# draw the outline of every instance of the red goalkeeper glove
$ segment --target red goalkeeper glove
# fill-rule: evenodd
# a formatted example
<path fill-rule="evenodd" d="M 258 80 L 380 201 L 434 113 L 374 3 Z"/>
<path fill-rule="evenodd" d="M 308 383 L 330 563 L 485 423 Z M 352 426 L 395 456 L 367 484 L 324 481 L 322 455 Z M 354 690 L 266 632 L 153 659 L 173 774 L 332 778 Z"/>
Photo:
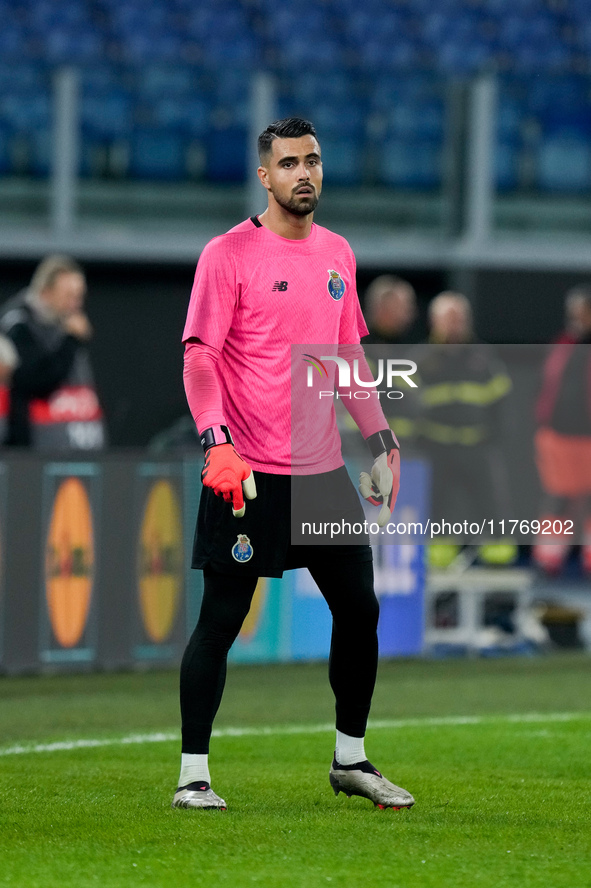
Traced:
<path fill-rule="evenodd" d="M 239 455 L 234 448 L 229 431 L 226 427 L 216 427 L 223 430 L 227 442 L 215 443 L 215 437 L 219 437 L 219 431 L 208 429 L 200 436 L 206 450 L 204 467 L 201 476 L 204 485 L 213 489 L 215 494 L 223 497 L 224 501 L 232 504 L 233 515 L 238 518 L 244 517 L 245 511 L 244 496 L 248 499 L 254 499 L 257 495 L 255 479 L 251 468 Z"/>
<path fill-rule="evenodd" d="M 377 522 L 380 527 L 387 525 L 394 509 L 400 485 L 400 455 L 398 442 L 391 430 L 387 429 L 369 436 L 366 440 L 374 458 L 374 463 L 370 474 L 362 472 L 359 479 L 359 490 L 363 497 L 372 504 L 381 507 Z"/>

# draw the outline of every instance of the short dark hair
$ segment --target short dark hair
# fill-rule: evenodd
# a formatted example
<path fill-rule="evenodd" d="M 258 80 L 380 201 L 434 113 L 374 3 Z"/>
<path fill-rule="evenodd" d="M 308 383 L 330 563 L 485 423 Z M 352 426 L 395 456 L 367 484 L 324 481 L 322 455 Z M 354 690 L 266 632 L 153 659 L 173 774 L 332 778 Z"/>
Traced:
<path fill-rule="evenodd" d="M 317 136 L 314 125 L 310 121 L 297 117 L 291 117 L 279 120 L 272 123 L 258 136 L 258 151 L 261 162 L 267 159 L 271 153 L 272 149 L 272 142 L 277 138 L 299 138 L 306 135 Z"/>

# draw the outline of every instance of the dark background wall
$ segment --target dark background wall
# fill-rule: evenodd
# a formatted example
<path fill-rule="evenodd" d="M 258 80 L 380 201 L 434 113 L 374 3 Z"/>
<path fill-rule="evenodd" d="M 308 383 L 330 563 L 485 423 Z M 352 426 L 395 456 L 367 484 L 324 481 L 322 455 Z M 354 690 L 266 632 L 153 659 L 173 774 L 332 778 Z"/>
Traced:
<path fill-rule="evenodd" d="M 563 327 L 564 319 L 564 297 L 566 292 L 575 285 L 591 282 L 591 275 L 562 272 L 533 271 L 480 271 L 475 276 L 474 287 L 475 323 L 480 336 L 487 341 L 497 343 L 542 343 L 552 341 Z"/>
<path fill-rule="evenodd" d="M 187 413 L 182 380 L 182 352 L 181 337 L 194 274 L 194 266 L 132 265 L 85 263 L 89 289 L 87 309 L 95 330 L 91 351 L 99 392 L 107 418 L 111 444 L 117 446 L 144 446 L 159 432 Z M 481 339 L 491 342 L 550 342 L 562 326 L 564 292 L 570 287 L 588 279 L 581 275 L 526 272 L 478 272 L 472 277 L 477 331 Z M 426 334 L 426 311 L 430 299 L 440 291 L 452 285 L 452 276 L 442 271 L 403 271 L 401 275 L 409 280 L 417 291 L 420 315 L 416 335 L 422 339 Z M 0 264 L 0 303 L 28 284 L 35 266 L 33 262 L 5 263 Z M 358 287 L 361 299 L 369 282 L 384 270 L 363 268 L 358 270 Z"/>

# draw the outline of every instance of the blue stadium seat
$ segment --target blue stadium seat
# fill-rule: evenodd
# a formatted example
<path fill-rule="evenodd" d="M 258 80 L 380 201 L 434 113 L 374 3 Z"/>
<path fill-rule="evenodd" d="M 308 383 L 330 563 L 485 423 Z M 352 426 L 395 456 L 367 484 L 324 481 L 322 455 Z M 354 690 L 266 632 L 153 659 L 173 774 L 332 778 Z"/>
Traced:
<path fill-rule="evenodd" d="M 30 167 L 29 172 L 35 176 L 44 178 L 48 176 L 50 171 L 51 163 L 52 144 L 51 133 L 49 130 L 39 129 L 29 134 L 28 139 L 30 154 Z"/>
<path fill-rule="evenodd" d="M 399 39 L 404 32 L 407 20 L 401 11 L 393 8 L 386 8 L 382 5 L 375 7 L 365 5 L 362 7 L 356 4 L 356 8 L 352 9 L 343 20 L 343 26 L 348 37 L 357 47 L 361 47 L 378 34 L 386 40 L 392 42 Z"/>
<path fill-rule="evenodd" d="M 328 103 L 323 100 L 317 103 L 310 104 L 307 109 L 308 115 L 315 125 L 322 139 L 339 134 L 344 136 L 351 134 L 362 137 L 364 130 L 365 116 L 364 109 L 359 105 L 353 102 L 345 103 Z"/>
<path fill-rule="evenodd" d="M 497 133 L 500 138 L 518 138 L 523 120 L 526 113 L 522 103 L 515 97 L 509 94 L 501 87 L 499 97 L 497 111 Z"/>
<path fill-rule="evenodd" d="M 38 79 L 34 68 L 17 66 L 16 71 L 30 72 L 30 77 L 25 77 L 22 87 L 18 81 L 13 80 L 12 88 L 6 88 L 0 91 L 0 120 L 7 139 L 7 146 L 12 146 L 8 156 L 14 154 L 15 173 L 42 176 L 48 175 L 50 164 L 52 112 L 49 77 Z"/>
<path fill-rule="evenodd" d="M 20 62 L 27 57 L 26 49 L 27 39 L 26 31 L 22 23 L 8 22 L 0 28 L 0 58 L 4 61 L 12 60 Z"/>
<path fill-rule="evenodd" d="M 184 103 L 184 110 L 186 117 L 186 130 L 189 135 L 195 137 L 205 136 L 209 128 L 212 110 L 207 98 L 203 96 L 196 96 Z"/>
<path fill-rule="evenodd" d="M 495 14 L 499 16 L 503 16 L 507 14 L 514 14 L 518 12 L 525 14 L 535 13 L 539 12 L 540 6 L 539 0 L 487 0 L 487 12 Z"/>
<path fill-rule="evenodd" d="M 46 60 L 53 64 L 82 64 L 99 60 L 104 56 L 104 48 L 102 38 L 96 31 L 89 27 L 85 29 L 78 29 L 74 30 L 57 28 L 51 28 L 43 35 L 44 53 Z"/>
<path fill-rule="evenodd" d="M 443 138 L 443 134 L 445 115 L 445 109 L 442 101 L 435 99 L 415 99 L 405 96 L 393 104 L 386 114 L 387 128 L 392 135 L 409 136 L 425 136 L 431 138 Z"/>
<path fill-rule="evenodd" d="M 194 72 L 191 67 L 177 64 L 170 65 L 146 64 L 138 73 L 137 84 L 138 92 L 144 96 L 152 98 L 163 96 L 190 96 L 194 87 Z"/>
<path fill-rule="evenodd" d="M 438 142 L 421 141 L 415 142 L 405 139 L 389 138 L 384 141 L 381 147 L 381 153 L 379 171 L 379 177 L 382 183 L 394 187 L 422 190 L 431 190 L 440 187 L 442 178 L 442 155 L 441 146 Z"/>
<path fill-rule="evenodd" d="M 5 126 L 11 131 L 26 134 L 38 131 L 49 130 L 51 119 L 51 102 L 49 91 L 26 90 L 15 90 L 0 96 L 0 116 Z"/>
<path fill-rule="evenodd" d="M 440 82 L 438 77 L 432 74 L 426 74 L 415 68 L 408 71 L 393 72 L 383 71 L 375 78 L 371 79 L 369 89 L 369 100 L 372 108 L 378 111 L 387 110 L 401 101 L 409 103 L 430 99 L 437 96 Z"/>
<path fill-rule="evenodd" d="M 298 9 L 297 5 L 285 4 L 271 4 L 266 8 L 269 15 L 268 24 L 272 37 L 284 47 L 292 41 L 309 40 L 315 44 L 330 33 L 333 22 L 326 7 L 319 5 L 303 5 Z"/>
<path fill-rule="evenodd" d="M 508 192 L 516 190 L 519 185 L 519 176 L 521 149 L 520 143 L 514 139 L 506 138 L 501 138 L 496 145 L 494 155 L 494 175 L 495 185 L 498 191 L 503 192 Z"/>
<path fill-rule="evenodd" d="M 513 71 L 517 74 L 529 74 L 534 76 L 539 75 L 540 70 L 547 72 L 560 71 L 566 68 L 569 62 L 570 55 L 567 49 L 557 44 L 547 44 L 543 46 L 525 42 L 511 49 L 511 62 Z"/>
<path fill-rule="evenodd" d="M 363 68 L 368 72 L 374 74 L 392 70 L 407 71 L 420 66 L 420 54 L 421 48 L 417 39 L 401 37 L 394 42 L 387 40 L 383 40 L 381 36 L 377 35 L 360 45 L 358 49 L 359 60 Z"/>
<path fill-rule="evenodd" d="M 247 140 L 247 130 L 241 127 L 231 125 L 224 128 L 212 128 L 206 137 L 206 167 L 205 172 L 207 179 L 213 182 L 242 182 L 246 180 L 248 151 Z"/>
<path fill-rule="evenodd" d="M 296 104 L 309 105 L 319 101 L 345 103 L 349 102 L 354 97 L 358 78 L 354 78 L 347 70 L 318 70 L 308 69 L 303 71 L 297 76 L 290 78 L 290 93 Z"/>
<path fill-rule="evenodd" d="M 495 53 L 495 46 L 491 43 L 474 39 L 457 38 L 449 39 L 436 48 L 435 53 L 438 68 L 442 71 L 452 75 L 474 74 L 487 67 L 494 57 Z"/>
<path fill-rule="evenodd" d="M 105 90 L 88 90 L 84 92 L 81 107 L 81 120 L 83 131 L 91 136 L 107 140 L 128 136 L 133 126 L 133 109 L 131 97 L 127 91 L 118 87 Z"/>
<path fill-rule="evenodd" d="M 258 41 L 247 33 L 233 39 L 217 36 L 208 40 L 203 47 L 203 60 L 205 64 L 212 64 L 237 65 L 241 66 L 254 65 L 261 60 L 261 56 Z"/>
<path fill-rule="evenodd" d="M 78 70 L 79 74 L 80 83 L 83 93 L 103 92 L 119 88 L 121 76 L 117 66 L 113 64 L 107 64 L 103 62 L 101 63 L 81 66 Z"/>
<path fill-rule="evenodd" d="M 249 98 L 252 73 L 248 67 L 235 66 L 229 66 L 222 62 L 212 66 L 210 72 L 213 79 L 213 92 L 212 101 L 216 104 L 238 108 L 248 102 Z"/>
<path fill-rule="evenodd" d="M 295 72 L 299 71 L 302 66 L 315 66 L 320 69 L 330 70 L 342 64 L 342 47 L 338 40 L 329 33 L 318 36 L 303 36 L 298 33 L 298 35 L 277 44 L 277 56 L 280 66 L 285 69 L 290 69 Z"/>
<path fill-rule="evenodd" d="M 167 3 L 138 3 L 133 0 L 123 0 L 119 3 L 112 4 L 110 9 L 112 27 L 119 34 L 128 37 L 139 30 L 146 32 L 163 33 L 167 28 L 170 17 Z"/>
<path fill-rule="evenodd" d="M 211 110 L 209 104 L 201 97 L 187 98 L 170 96 L 156 98 L 151 106 L 151 119 L 154 126 L 167 131 L 174 131 L 189 137 L 202 137 L 207 133 Z"/>
<path fill-rule="evenodd" d="M 177 62 L 180 56 L 182 42 L 179 36 L 172 32 L 162 32 L 142 29 L 129 34 L 121 43 L 123 57 L 128 62 L 135 64 L 143 64 L 157 62 Z"/>
<path fill-rule="evenodd" d="M 135 130 L 131 136 L 129 172 L 131 177 L 141 179 L 176 181 L 186 179 L 186 168 L 185 145 L 184 140 L 177 134 L 160 130 Z"/>
<path fill-rule="evenodd" d="M 321 141 L 324 177 L 325 183 L 346 186 L 359 185 L 362 180 L 364 170 L 363 163 L 363 144 L 362 139 L 354 135 L 348 134 L 345 129 L 341 134 L 326 136 L 322 136 Z"/>
<path fill-rule="evenodd" d="M 198 39 L 206 40 L 214 36 L 222 36 L 228 40 L 242 35 L 248 32 L 248 21 L 243 7 L 238 3 L 234 3 L 229 0 L 219 3 L 211 2 L 204 4 L 191 4 L 187 9 L 187 16 L 185 22 L 186 33 Z"/>
<path fill-rule="evenodd" d="M 23 92 L 48 91 L 50 79 L 46 66 L 32 62 L 10 62 L 0 55 L 0 95 L 6 95 L 10 92 Z"/>
<path fill-rule="evenodd" d="M 57 25 L 63 27 L 74 25 L 79 25 L 88 21 L 87 4 L 82 0 L 69 0 L 69 2 L 55 2 L 55 0 L 36 0 L 27 4 L 27 20 L 33 25 L 40 28 L 45 28 Z"/>
<path fill-rule="evenodd" d="M 558 77 L 542 77 L 538 76 L 527 80 L 527 98 L 528 106 L 539 119 L 544 126 L 554 126 L 557 118 L 568 118 L 574 123 L 586 111 L 589 116 L 589 84 L 586 78 L 572 76 Z"/>

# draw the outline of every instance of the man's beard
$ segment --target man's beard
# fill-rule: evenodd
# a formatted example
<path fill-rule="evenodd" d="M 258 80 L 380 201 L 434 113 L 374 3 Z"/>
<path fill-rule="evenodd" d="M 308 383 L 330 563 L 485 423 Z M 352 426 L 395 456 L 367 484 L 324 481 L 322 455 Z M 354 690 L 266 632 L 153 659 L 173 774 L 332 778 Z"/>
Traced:
<path fill-rule="evenodd" d="M 291 213 L 297 216 L 305 216 L 315 211 L 319 201 L 318 195 L 315 190 L 309 197 L 298 199 L 295 195 L 287 199 L 281 197 L 273 191 L 274 198 L 281 207 Z"/>

